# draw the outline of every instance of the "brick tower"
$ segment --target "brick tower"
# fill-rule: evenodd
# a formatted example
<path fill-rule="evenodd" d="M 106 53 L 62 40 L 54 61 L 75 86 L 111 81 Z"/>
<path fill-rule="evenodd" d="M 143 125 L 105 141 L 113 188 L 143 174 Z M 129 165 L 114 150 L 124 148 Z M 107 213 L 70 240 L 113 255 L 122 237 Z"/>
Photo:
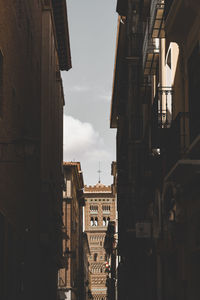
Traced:
<path fill-rule="evenodd" d="M 105 186 L 99 182 L 93 186 L 85 186 L 84 191 L 84 195 L 86 202 L 84 211 L 85 229 L 86 234 L 87 232 L 90 249 L 91 254 L 89 258 L 89 268 L 91 275 L 91 289 L 92 295 L 94 300 L 105 300 L 107 292 L 106 283 L 107 274 L 105 271 L 105 265 L 107 260 L 106 255 L 104 248 L 104 240 L 107 228 L 108 222 L 116 220 L 116 204 L 115 199 L 111 186 Z"/>

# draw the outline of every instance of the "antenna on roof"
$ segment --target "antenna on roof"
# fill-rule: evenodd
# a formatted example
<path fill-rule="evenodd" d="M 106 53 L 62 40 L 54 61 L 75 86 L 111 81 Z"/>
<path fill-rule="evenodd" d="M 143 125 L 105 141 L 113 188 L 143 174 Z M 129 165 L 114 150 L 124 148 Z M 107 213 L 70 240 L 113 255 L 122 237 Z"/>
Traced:
<path fill-rule="evenodd" d="M 102 172 L 100 166 L 100 160 L 99 163 L 99 170 L 97 171 L 99 174 L 99 178 L 98 183 L 101 183 L 101 174 Z"/>

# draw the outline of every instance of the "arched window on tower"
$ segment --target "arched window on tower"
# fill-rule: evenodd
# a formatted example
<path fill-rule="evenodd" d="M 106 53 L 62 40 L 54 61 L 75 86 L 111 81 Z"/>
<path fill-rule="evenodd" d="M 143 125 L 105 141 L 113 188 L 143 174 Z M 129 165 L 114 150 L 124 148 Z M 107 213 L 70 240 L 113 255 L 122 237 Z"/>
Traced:
<path fill-rule="evenodd" d="M 110 217 L 108 217 L 107 220 L 107 226 L 110 220 Z"/>
<path fill-rule="evenodd" d="M 106 226 L 106 217 L 103 217 L 103 226 Z"/>
<path fill-rule="evenodd" d="M 94 226 L 98 226 L 98 219 L 99 218 L 95 217 L 94 224 Z"/>
<path fill-rule="evenodd" d="M 94 218 L 92 216 L 90 219 L 90 226 L 94 226 Z"/>
<path fill-rule="evenodd" d="M 97 261 L 97 258 L 98 254 L 96 253 L 94 253 L 94 261 Z"/>

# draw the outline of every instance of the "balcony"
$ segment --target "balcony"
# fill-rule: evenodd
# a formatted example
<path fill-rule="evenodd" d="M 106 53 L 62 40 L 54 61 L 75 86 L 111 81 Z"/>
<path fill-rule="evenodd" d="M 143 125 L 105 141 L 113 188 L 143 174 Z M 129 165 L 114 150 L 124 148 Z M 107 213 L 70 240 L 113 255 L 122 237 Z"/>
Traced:
<path fill-rule="evenodd" d="M 156 70 L 156 66 L 158 61 L 159 53 L 159 39 L 152 38 L 149 29 L 149 24 L 147 23 L 146 29 L 144 37 L 142 52 L 143 54 L 143 65 L 144 75 L 146 75 L 155 74 Z"/>
<path fill-rule="evenodd" d="M 164 24 L 164 15 L 165 1 L 163 0 L 152 0 L 151 3 L 150 11 L 150 15 L 149 30 L 152 38 L 161 38 L 165 37 Z"/>
<path fill-rule="evenodd" d="M 178 113 L 178 114 L 174 120 L 170 120 L 166 127 L 166 122 L 162 123 L 162 114 L 160 111 L 160 118 L 159 113 L 156 105 L 155 104 L 158 101 L 155 101 L 152 109 L 153 113 L 152 114 L 152 146 L 156 149 L 160 149 L 160 154 L 162 162 L 162 175 L 166 175 L 181 158 L 185 152 L 186 146 L 186 141 L 187 137 L 185 128 L 186 129 L 189 118 L 188 113 L 184 113 L 182 112 Z M 166 120 L 165 115 L 164 118 Z"/>
<path fill-rule="evenodd" d="M 154 148 L 161 148 L 165 144 L 166 136 L 164 132 L 168 132 L 164 129 L 168 129 L 171 127 L 172 115 L 172 111 L 173 101 L 172 97 L 173 93 L 172 88 L 168 87 L 159 87 L 155 96 L 154 102 L 152 106 L 152 144 Z"/>

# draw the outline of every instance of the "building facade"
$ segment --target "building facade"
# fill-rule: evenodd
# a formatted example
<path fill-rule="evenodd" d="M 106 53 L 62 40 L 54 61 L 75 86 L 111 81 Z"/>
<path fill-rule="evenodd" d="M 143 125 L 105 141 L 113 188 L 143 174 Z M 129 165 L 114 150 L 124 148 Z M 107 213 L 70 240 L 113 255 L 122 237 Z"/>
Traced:
<path fill-rule="evenodd" d="M 106 268 L 107 256 L 104 247 L 104 241 L 108 224 L 110 220 L 111 221 L 116 219 L 116 207 L 115 198 L 112 192 L 111 186 L 105 186 L 99 182 L 93 186 L 84 186 L 84 195 L 86 203 L 84 211 L 85 228 L 85 232 L 87 233 L 90 249 L 89 264 L 89 268 L 91 279 L 91 290 L 92 296 L 94 300 L 105 300 L 107 296 L 107 292 L 106 281 L 107 277 Z"/>
<path fill-rule="evenodd" d="M 200 207 L 198 199 L 200 194 L 198 185 L 199 161 L 199 122 L 197 117 L 199 109 L 198 93 L 199 79 L 199 45 L 200 23 L 199 19 L 200 7 L 199 1 L 146 0 L 142 1 L 132 0 L 123 1 L 117 0 L 117 11 L 119 16 L 116 57 L 111 114 L 111 128 L 117 128 L 117 199 L 119 231 L 118 249 L 121 259 L 118 269 L 118 290 L 120 299 L 156 299 L 160 300 L 171 299 L 198 299 L 200 294 L 199 286 L 197 280 L 199 276 L 199 255 L 198 248 L 199 242 L 198 233 L 199 223 L 198 219 Z"/>
<path fill-rule="evenodd" d="M 89 256 L 91 255 L 89 245 L 87 234 L 84 232 L 82 233 L 83 237 L 83 274 L 84 274 L 83 278 L 84 286 L 84 290 L 83 299 L 86 300 L 92 299 L 91 290 L 91 281 L 89 267 Z"/>
<path fill-rule="evenodd" d="M 29 1 L 2 0 L 0 4 L 0 155 L 0 267 L 0 298 L 5 300 L 16 299 L 50 299 L 55 300 L 57 296 L 57 273 L 60 266 L 61 251 L 62 197 L 62 180 L 63 112 L 64 98 L 60 70 L 69 70 L 71 66 L 66 2 L 53 0 Z"/>
<path fill-rule="evenodd" d="M 64 176 L 64 182 L 65 190 L 63 194 L 63 258 L 62 256 L 63 262 L 62 268 L 59 271 L 58 278 L 59 282 L 58 289 L 58 293 L 61 299 L 79 300 L 84 299 L 84 290 L 86 283 L 84 280 L 84 260 L 85 256 L 84 253 L 83 228 L 83 207 L 85 203 L 83 196 L 83 188 L 84 188 L 82 171 L 81 170 L 81 166 L 79 162 L 63 162 Z"/>

